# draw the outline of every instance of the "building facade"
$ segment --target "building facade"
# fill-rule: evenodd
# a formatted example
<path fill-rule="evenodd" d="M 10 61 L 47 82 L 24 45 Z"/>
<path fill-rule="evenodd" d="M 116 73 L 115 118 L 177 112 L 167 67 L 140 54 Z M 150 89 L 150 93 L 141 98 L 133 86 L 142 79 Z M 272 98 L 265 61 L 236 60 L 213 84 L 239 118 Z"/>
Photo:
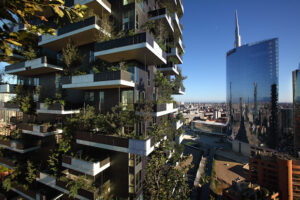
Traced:
<path fill-rule="evenodd" d="M 294 138 L 294 151 L 297 156 L 299 156 L 298 153 L 300 150 L 300 139 L 299 141 L 300 135 L 300 85 L 299 70 L 295 70 L 292 74 L 293 82 L 293 120 Z"/>
<path fill-rule="evenodd" d="M 109 194 L 114 199 L 143 199 L 143 184 L 146 173 L 147 161 L 149 155 L 155 150 L 155 145 L 167 137 L 154 138 L 150 134 L 152 127 L 165 121 L 173 119 L 176 131 L 183 125 L 175 118 L 179 111 L 175 102 L 160 102 L 160 91 L 155 81 L 156 74 L 160 72 L 170 81 L 181 75 L 181 71 L 178 65 L 183 63 L 182 58 L 184 51 L 182 41 L 182 31 L 183 27 L 180 20 L 184 12 L 182 0 L 147 1 L 129 0 L 104 0 L 78 1 L 65 1 L 66 6 L 75 6 L 78 2 L 87 6 L 86 14 L 83 19 L 57 28 L 56 35 L 43 35 L 39 37 L 38 44 L 37 57 L 30 60 L 24 58 L 22 62 L 15 63 L 5 67 L 5 72 L 17 76 L 18 82 L 16 87 L 17 99 L 0 105 L 3 111 L 13 108 L 22 114 L 7 117 L 1 112 L 2 121 L 8 123 L 9 129 L 19 133 L 17 138 L 11 134 L 1 134 L 0 145 L 4 149 L 0 157 L 0 164 L 14 170 L 28 161 L 39 164 L 35 170 L 36 178 L 27 190 L 16 183 L 12 184 L 11 190 L 28 199 L 49 199 L 58 198 L 66 199 L 70 193 L 70 186 L 84 176 L 84 184 L 77 190 L 76 199 L 97 199 L 101 196 Z M 151 102 L 151 111 L 146 111 L 152 115 L 149 119 L 120 127 L 121 135 L 111 132 L 102 133 L 102 127 L 80 127 L 72 132 L 70 141 L 70 150 L 57 158 L 58 162 L 54 161 L 57 173 L 53 173 L 49 161 L 59 149 L 66 138 L 66 129 L 68 121 L 76 117 L 84 116 L 90 106 L 98 114 L 110 113 L 118 105 L 134 110 L 135 115 L 142 116 L 146 113 L 145 109 L 147 102 Z M 65 56 L 65 50 L 75 48 L 80 58 L 68 65 Z M 173 87 L 172 94 L 184 94 L 183 84 Z M 51 22 L 51 13 L 47 12 L 48 18 Z M 175 141 L 175 137 L 170 139 Z"/>
<path fill-rule="evenodd" d="M 252 147 L 251 156 L 249 160 L 249 178 L 252 183 L 256 183 L 271 190 L 279 192 L 280 199 L 285 200 L 300 199 L 300 194 L 299 187 L 298 187 L 300 179 L 299 180 L 300 161 L 294 158 L 285 155 L 281 155 L 276 151 L 269 149 L 255 149 L 255 147 Z"/>
<path fill-rule="evenodd" d="M 229 113 L 231 120 L 232 137 L 244 138 L 242 142 L 249 142 L 246 137 L 247 133 L 266 134 L 269 127 L 270 121 L 269 123 L 271 104 L 271 89 L 272 85 L 276 85 L 278 92 L 278 39 L 276 38 L 250 44 L 240 45 L 240 41 L 235 43 L 235 48 L 227 52 L 226 61 L 226 75 L 227 101 L 229 109 Z M 236 36 L 236 40 L 240 40 L 240 38 Z M 236 29 L 239 29 L 238 24 Z"/>

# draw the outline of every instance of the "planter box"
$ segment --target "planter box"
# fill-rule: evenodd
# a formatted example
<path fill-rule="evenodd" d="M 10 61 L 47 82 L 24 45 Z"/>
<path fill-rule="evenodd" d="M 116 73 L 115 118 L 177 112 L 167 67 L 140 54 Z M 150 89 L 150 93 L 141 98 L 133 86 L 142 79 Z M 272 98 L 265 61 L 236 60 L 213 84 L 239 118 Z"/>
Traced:
<path fill-rule="evenodd" d="M 110 167 L 110 158 L 108 157 L 103 159 L 99 159 L 99 161 L 91 162 L 76 158 L 73 158 L 69 156 L 64 155 L 62 161 L 62 166 L 79 172 L 93 176 L 95 176 L 109 167 Z"/>
<path fill-rule="evenodd" d="M 4 157 L 0 157 L 0 162 L 9 166 L 14 167 L 16 166 L 15 162 L 12 160 L 8 159 Z"/>
<path fill-rule="evenodd" d="M 140 155 L 145 156 L 149 155 L 154 149 L 154 139 L 150 138 L 143 140 L 136 139 L 124 138 L 113 136 L 109 136 L 93 133 L 76 131 L 76 141 L 78 144 L 96 147 L 97 148 L 102 148 L 120 152 L 131 153 Z"/>
<path fill-rule="evenodd" d="M 12 184 L 12 188 L 13 188 L 31 197 L 35 199 L 36 197 L 36 193 L 31 190 L 26 190 L 23 188 L 24 187 L 16 184 Z"/>
<path fill-rule="evenodd" d="M 0 144 L 7 146 L 10 146 L 11 145 L 10 140 L 6 140 L 0 139 Z"/>
<path fill-rule="evenodd" d="M 57 186 L 62 188 L 68 190 L 67 185 L 69 183 L 56 179 L 56 184 Z"/>

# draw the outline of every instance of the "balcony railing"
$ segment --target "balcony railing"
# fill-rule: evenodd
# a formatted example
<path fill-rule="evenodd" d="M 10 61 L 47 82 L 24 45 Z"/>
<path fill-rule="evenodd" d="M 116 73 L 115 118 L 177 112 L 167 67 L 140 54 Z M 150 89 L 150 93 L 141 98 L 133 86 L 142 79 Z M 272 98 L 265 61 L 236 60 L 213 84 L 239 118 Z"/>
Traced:
<path fill-rule="evenodd" d="M 0 93 L 14 93 L 15 91 L 15 85 L 11 84 L 3 84 L 1 85 L 0 86 Z"/>
<path fill-rule="evenodd" d="M 37 113 L 41 113 L 56 114 L 72 114 L 79 113 L 80 111 L 79 109 L 83 106 L 77 105 L 70 105 L 64 106 L 59 103 L 55 103 L 50 105 L 46 105 L 45 103 L 41 103 L 37 104 Z"/>
<path fill-rule="evenodd" d="M 81 172 L 88 175 L 95 176 L 109 167 L 110 167 L 110 157 L 105 157 L 101 159 L 95 159 L 98 161 L 87 161 L 78 158 L 65 155 L 64 155 L 62 159 L 62 166 L 73 170 Z"/>
<path fill-rule="evenodd" d="M 76 141 L 78 144 L 100 148 L 116 151 L 120 152 L 131 153 L 146 156 L 150 154 L 154 149 L 154 141 L 153 143 L 154 138 L 150 138 L 142 140 L 126 138 L 121 138 L 123 137 L 105 135 L 98 133 L 93 133 L 81 131 L 77 131 L 76 136 Z"/>
<path fill-rule="evenodd" d="M 121 70 L 119 71 L 115 71 L 103 72 L 96 74 L 91 74 L 75 76 L 64 78 L 62 80 L 63 88 L 97 88 L 114 87 L 112 86 L 121 87 L 134 87 L 135 85 L 132 79 L 133 77 L 131 73 L 126 71 Z"/>
<path fill-rule="evenodd" d="M 165 8 L 160 8 L 162 9 L 152 10 L 154 11 L 149 11 L 148 14 L 149 20 L 164 20 L 161 22 L 165 22 L 166 26 L 168 27 L 172 34 L 174 31 L 174 29 L 172 19 L 169 14 L 167 9 Z"/>
<path fill-rule="evenodd" d="M 177 59 L 177 64 L 182 64 L 183 62 L 182 58 L 177 47 L 176 47 L 169 49 L 169 50 L 167 54 L 168 57 L 173 57 Z"/>
<path fill-rule="evenodd" d="M 65 0 L 65 4 L 66 6 L 71 7 L 77 4 L 83 5 L 87 5 L 90 8 L 94 8 L 98 5 L 99 5 L 103 8 L 105 8 L 110 14 L 111 10 L 111 4 L 106 0 Z"/>
<path fill-rule="evenodd" d="M 47 136 L 49 135 L 62 133 L 62 127 L 59 125 L 41 124 L 42 125 L 37 124 L 19 123 L 21 124 L 17 124 L 17 128 L 22 130 L 23 133 L 25 133 L 40 136 Z"/>
<path fill-rule="evenodd" d="M 175 26 L 175 30 L 177 30 L 181 35 L 182 33 L 182 28 L 180 24 L 181 24 L 178 17 L 177 13 L 173 13 L 172 18 L 174 22 Z"/>
<path fill-rule="evenodd" d="M 31 151 L 33 151 L 40 148 L 41 141 L 39 140 L 35 141 L 31 141 L 31 143 L 27 142 L 25 143 L 21 140 L 4 139 L 0 139 L 0 146 L 6 149 L 7 149 L 21 153 L 25 153 Z"/>
<path fill-rule="evenodd" d="M 32 60 L 29 60 L 22 62 L 6 66 L 5 68 L 5 72 L 11 74 L 19 75 L 30 76 L 47 73 L 58 71 L 62 71 L 62 67 L 60 67 L 61 63 L 55 59 L 50 58 L 45 56 Z"/>
<path fill-rule="evenodd" d="M 44 35 L 39 38 L 40 39 L 39 44 L 56 51 L 61 49 L 67 43 L 69 39 L 72 39 L 77 42 L 75 43 L 79 46 L 93 42 L 95 39 L 95 35 L 100 33 L 99 32 L 99 31 L 103 33 L 103 34 L 110 35 L 102 28 L 101 27 L 101 19 L 95 16 L 89 18 L 82 21 L 71 23 L 58 29 L 56 33 L 56 35 Z"/>
<path fill-rule="evenodd" d="M 180 73 L 178 72 L 179 68 L 178 65 L 171 62 L 167 62 L 169 63 L 165 65 L 162 65 L 158 66 L 158 70 L 159 70 L 168 74 L 175 75 L 175 74 L 177 75 Z"/>
<path fill-rule="evenodd" d="M 15 168 L 17 164 L 16 165 L 16 161 L 12 160 L 12 159 L 0 156 L 0 164 L 2 164 L 3 166 L 3 164 L 10 168 Z"/>
<path fill-rule="evenodd" d="M 0 102 L 0 109 L 5 110 L 3 109 L 14 110 L 19 110 L 19 104 L 15 103 L 7 102 Z"/>
<path fill-rule="evenodd" d="M 152 115 L 157 117 L 165 115 L 179 111 L 178 110 L 178 108 L 175 108 L 173 103 L 165 103 L 163 104 L 155 104 L 152 109 Z M 143 114 L 144 112 L 145 105 L 141 103 L 136 103 L 134 106 L 137 113 L 138 114 Z"/>
<path fill-rule="evenodd" d="M 108 41 L 95 44 L 95 51 L 94 56 L 109 62 L 118 62 L 122 60 L 137 60 L 143 63 L 154 64 L 166 64 L 166 54 L 153 39 L 151 35 L 145 32 L 146 33 L 140 33 L 133 36 L 129 36 L 118 39 Z"/>
<path fill-rule="evenodd" d="M 174 87 L 173 90 L 173 94 L 185 94 L 185 88 L 183 87 Z"/>

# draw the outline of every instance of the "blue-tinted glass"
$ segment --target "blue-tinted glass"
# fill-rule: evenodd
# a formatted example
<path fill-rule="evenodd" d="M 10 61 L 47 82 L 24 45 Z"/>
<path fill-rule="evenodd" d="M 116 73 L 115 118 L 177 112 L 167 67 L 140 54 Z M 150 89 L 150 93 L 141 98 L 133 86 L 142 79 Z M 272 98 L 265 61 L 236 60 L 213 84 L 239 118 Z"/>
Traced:
<path fill-rule="evenodd" d="M 242 132 L 242 138 L 236 138 L 247 141 L 246 133 L 251 132 L 249 133 L 264 134 L 268 128 L 268 120 L 270 116 L 271 90 L 271 85 L 276 84 L 278 90 L 278 39 L 272 39 L 256 43 L 245 45 L 232 50 L 227 53 L 227 68 L 226 72 L 227 79 L 226 83 L 227 91 L 227 101 L 229 105 L 232 123 L 233 124 L 232 129 L 233 135 L 237 135 Z"/>

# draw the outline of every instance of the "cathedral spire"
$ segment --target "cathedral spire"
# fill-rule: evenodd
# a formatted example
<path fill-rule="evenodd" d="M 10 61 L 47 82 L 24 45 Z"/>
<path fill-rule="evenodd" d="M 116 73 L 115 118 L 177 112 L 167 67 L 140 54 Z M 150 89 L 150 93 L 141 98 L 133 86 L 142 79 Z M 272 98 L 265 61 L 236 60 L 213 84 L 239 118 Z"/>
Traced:
<path fill-rule="evenodd" d="M 240 47 L 241 45 L 241 37 L 239 33 L 239 29 L 238 16 L 237 10 L 236 9 L 235 16 L 236 27 L 235 32 L 235 42 L 234 44 L 235 48 Z"/>

